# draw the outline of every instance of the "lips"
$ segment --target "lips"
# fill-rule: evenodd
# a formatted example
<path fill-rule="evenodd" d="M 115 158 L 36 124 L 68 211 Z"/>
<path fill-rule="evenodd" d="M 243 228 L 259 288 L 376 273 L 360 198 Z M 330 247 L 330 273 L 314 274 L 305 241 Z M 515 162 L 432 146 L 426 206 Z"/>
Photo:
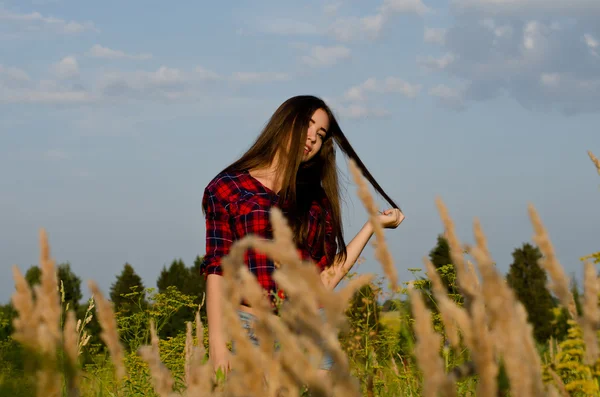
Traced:
<path fill-rule="evenodd" d="M 311 147 L 305 146 L 304 151 L 306 152 L 304 153 L 309 153 L 312 149 Z"/>

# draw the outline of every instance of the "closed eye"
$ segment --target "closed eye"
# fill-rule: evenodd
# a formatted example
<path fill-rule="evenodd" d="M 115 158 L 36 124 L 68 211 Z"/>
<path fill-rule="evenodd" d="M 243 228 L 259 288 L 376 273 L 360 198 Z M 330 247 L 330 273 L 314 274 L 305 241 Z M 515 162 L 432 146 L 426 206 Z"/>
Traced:
<path fill-rule="evenodd" d="M 324 128 L 322 127 L 318 130 L 321 132 L 322 130 L 323 134 L 317 134 L 322 138 L 320 139 L 325 139 L 325 138 L 327 134 L 327 130 Z M 314 124 L 315 122 L 311 117 L 310 122 Z"/>

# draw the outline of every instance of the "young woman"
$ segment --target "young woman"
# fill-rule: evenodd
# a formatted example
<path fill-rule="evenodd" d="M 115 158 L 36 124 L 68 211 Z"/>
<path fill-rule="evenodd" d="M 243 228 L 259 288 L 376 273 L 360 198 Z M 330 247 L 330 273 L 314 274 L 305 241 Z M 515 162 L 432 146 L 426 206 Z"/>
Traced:
<path fill-rule="evenodd" d="M 209 354 L 215 368 L 229 369 L 226 341 L 221 333 L 222 317 L 219 307 L 222 291 L 222 269 L 219 261 L 227 254 L 233 242 L 250 234 L 272 239 L 269 217 L 269 209 L 275 205 L 282 210 L 294 232 L 295 240 L 303 258 L 312 260 L 321 272 L 326 269 L 334 268 L 334 277 L 322 277 L 326 287 L 333 289 L 351 269 L 373 234 L 372 226 L 368 221 L 347 246 L 343 236 L 338 179 L 334 141 L 347 156 L 354 159 L 368 181 L 393 206 L 378 217 L 384 228 L 396 228 L 405 218 L 394 202 L 381 188 L 363 164 L 344 135 L 331 111 L 324 101 L 312 96 L 297 96 L 287 100 L 276 110 L 250 149 L 239 159 L 219 173 L 204 190 L 203 209 L 206 219 L 206 252 L 203 271 L 207 278 L 207 311 L 209 331 Z M 271 275 L 276 265 L 264 255 L 249 249 L 245 257 L 247 265 L 267 293 L 272 296 L 278 291 Z M 249 329 L 253 310 L 241 302 L 239 313 L 241 320 Z M 321 367 L 326 370 L 331 367 L 331 360 L 326 359 Z"/>

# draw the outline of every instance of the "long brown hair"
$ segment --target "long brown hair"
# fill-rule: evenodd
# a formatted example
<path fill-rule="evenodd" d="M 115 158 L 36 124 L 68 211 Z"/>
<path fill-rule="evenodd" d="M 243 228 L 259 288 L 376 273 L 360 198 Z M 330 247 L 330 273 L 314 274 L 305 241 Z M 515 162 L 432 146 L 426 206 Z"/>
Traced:
<path fill-rule="evenodd" d="M 308 231 L 309 209 L 314 200 L 320 203 L 324 197 L 329 201 L 333 230 L 340 257 L 345 260 L 347 253 L 344 239 L 341 211 L 339 182 L 334 140 L 346 156 L 354 160 L 364 176 L 381 196 L 394 208 L 399 208 L 380 186 L 368 170 L 344 135 L 332 111 L 323 100 L 317 97 L 305 95 L 292 97 L 280 105 L 250 148 L 236 161 L 223 170 L 224 172 L 241 171 L 263 168 L 271 165 L 276 156 L 286 160 L 278 162 L 277 175 L 281 176 L 282 185 L 279 193 L 281 202 L 285 204 L 288 219 L 293 230 L 297 244 L 302 245 L 306 243 Z M 325 110 L 329 119 L 329 129 L 319 153 L 308 162 L 302 163 L 303 150 L 311 117 L 319 109 Z M 316 240 L 324 244 L 324 222 L 318 222 L 319 226 Z M 328 258 L 330 264 L 335 258 Z"/>

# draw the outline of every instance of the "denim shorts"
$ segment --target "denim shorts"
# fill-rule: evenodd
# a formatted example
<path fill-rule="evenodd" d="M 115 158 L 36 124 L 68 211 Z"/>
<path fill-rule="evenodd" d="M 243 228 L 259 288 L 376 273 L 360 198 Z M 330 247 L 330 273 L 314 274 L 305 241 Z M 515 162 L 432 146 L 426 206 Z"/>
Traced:
<path fill-rule="evenodd" d="M 246 331 L 250 341 L 255 345 L 258 346 L 259 342 L 253 330 L 252 323 L 255 319 L 254 315 L 244 311 L 238 310 L 238 315 L 242 323 L 242 325 Z M 330 370 L 333 366 L 334 362 L 332 357 L 326 352 L 324 352 L 323 358 L 319 368 L 325 370 Z M 319 309 L 319 312 L 324 322 L 325 320 L 325 313 L 324 309 Z M 277 343 L 276 344 L 275 350 L 278 351 L 279 347 Z M 233 352 L 235 352 L 235 346 L 233 346 Z"/>

